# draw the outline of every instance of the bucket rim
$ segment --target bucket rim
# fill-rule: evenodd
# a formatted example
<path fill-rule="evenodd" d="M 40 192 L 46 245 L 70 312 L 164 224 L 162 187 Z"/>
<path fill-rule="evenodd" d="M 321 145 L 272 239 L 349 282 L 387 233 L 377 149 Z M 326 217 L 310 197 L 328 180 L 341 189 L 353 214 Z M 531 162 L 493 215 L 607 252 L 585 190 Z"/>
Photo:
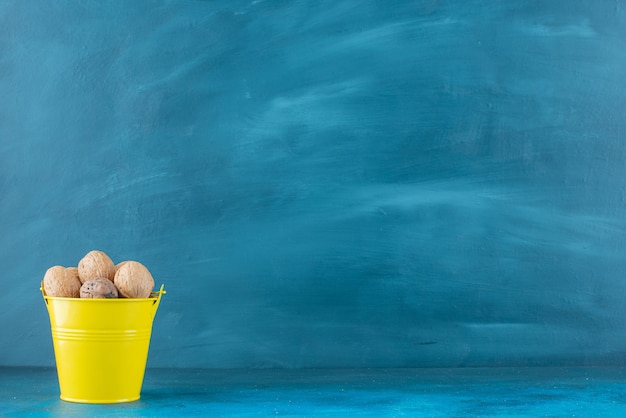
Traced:
<path fill-rule="evenodd" d="M 48 296 L 45 292 L 43 284 L 43 281 L 41 281 L 40 290 L 44 299 L 47 300 L 74 301 L 78 303 L 124 303 L 155 300 L 159 301 L 163 295 L 167 293 L 164 289 L 164 284 L 161 284 L 160 289 L 156 291 L 152 291 L 150 296 L 147 298 L 84 298 L 66 297 L 62 297 Z"/>

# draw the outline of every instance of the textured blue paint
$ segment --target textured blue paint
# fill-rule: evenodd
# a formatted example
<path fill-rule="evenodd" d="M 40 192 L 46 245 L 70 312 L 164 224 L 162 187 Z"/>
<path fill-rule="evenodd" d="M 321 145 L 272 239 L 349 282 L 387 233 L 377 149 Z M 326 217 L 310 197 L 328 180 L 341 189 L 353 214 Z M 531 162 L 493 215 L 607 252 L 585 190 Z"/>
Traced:
<path fill-rule="evenodd" d="M 141 399 L 132 403 L 101 405 L 69 403 L 59 400 L 54 370 L 15 368 L 0 368 L 0 398 L 0 408 L 7 417 L 73 417 L 96 416 L 119 417 L 165 417 L 180 416 L 261 417 L 273 416 L 290 417 L 395 417 L 399 416 L 422 417 L 479 417 L 492 416 L 527 417 L 547 416 L 552 417 L 576 416 L 619 417 L 626 413 L 624 402 L 624 369 L 497 368 L 471 369 L 386 369 L 226 370 L 167 369 L 148 370 Z"/>
<path fill-rule="evenodd" d="M 73 265 L 90 249 L 105 250 L 116 261 L 135 258 L 147 265 L 168 291 L 156 319 L 149 364 L 158 367 L 356 367 L 590 364 L 622 363 L 626 347 L 625 172 L 624 114 L 626 107 L 626 21 L 623 1 L 362 1 L 234 1 L 30 2 L 5 0 L 0 3 L 0 260 L 2 267 L 0 304 L 5 325 L 0 345 L 0 365 L 54 365 L 47 315 L 37 288 L 45 270 L 54 264 Z"/>

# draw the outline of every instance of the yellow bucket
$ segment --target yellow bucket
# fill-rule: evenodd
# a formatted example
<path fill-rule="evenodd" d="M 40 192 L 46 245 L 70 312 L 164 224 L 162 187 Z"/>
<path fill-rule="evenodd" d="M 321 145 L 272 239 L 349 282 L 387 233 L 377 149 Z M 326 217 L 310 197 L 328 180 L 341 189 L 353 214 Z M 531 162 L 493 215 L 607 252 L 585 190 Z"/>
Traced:
<path fill-rule="evenodd" d="M 42 285 L 41 290 L 49 315 L 60 390 L 60 399 L 67 401 L 85 403 L 119 403 L 139 400 L 146 365 L 153 321 L 162 296 L 165 292 L 163 284 L 158 292 L 153 292 L 150 298 L 89 299 L 54 297 L 47 296 Z"/>

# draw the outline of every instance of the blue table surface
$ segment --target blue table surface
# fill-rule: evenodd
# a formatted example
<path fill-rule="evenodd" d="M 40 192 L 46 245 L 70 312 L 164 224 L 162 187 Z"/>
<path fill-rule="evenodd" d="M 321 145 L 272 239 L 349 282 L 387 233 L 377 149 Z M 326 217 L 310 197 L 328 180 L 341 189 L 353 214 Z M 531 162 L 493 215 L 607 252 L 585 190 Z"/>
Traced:
<path fill-rule="evenodd" d="M 146 369 L 141 399 L 134 402 L 104 405 L 78 404 L 60 400 L 55 368 L 0 368 L 0 415 L 8 417 L 25 416 L 110 417 L 207 416 L 221 417 L 295 416 L 442 417 L 488 416 L 533 417 L 595 416 L 599 417 L 626 416 L 626 370 L 619 368 L 522 368 L 430 369 L 254 369 L 247 370 L 191 369 Z"/>

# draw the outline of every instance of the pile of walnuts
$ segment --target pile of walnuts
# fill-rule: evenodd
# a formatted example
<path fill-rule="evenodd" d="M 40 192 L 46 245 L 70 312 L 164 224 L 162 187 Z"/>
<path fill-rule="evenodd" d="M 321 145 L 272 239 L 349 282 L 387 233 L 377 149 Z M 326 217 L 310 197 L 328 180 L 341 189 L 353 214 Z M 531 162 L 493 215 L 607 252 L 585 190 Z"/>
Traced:
<path fill-rule="evenodd" d="M 52 266 L 46 272 L 43 279 L 43 288 L 47 296 L 59 297 L 82 298 L 149 298 L 154 287 L 154 280 L 148 269 L 141 263 L 129 260 L 121 262 L 116 265 L 106 253 L 98 250 L 92 250 L 80 260 L 77 267 Z"/>

